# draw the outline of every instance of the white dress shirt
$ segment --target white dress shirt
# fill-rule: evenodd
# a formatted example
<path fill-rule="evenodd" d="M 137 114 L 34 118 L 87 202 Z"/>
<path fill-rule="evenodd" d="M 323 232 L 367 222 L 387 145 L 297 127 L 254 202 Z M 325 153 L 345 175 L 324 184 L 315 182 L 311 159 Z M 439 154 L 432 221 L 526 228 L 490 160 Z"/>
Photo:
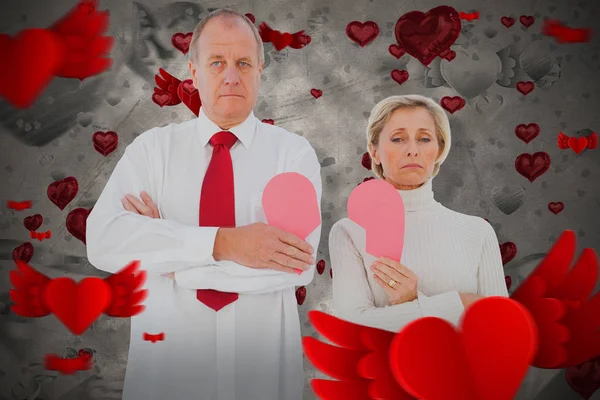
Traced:
<path fill-rule="evenodd" d="M 90 263 L 98 269 L 114 273 L 133 260 L 141 260 L 141 268 L 148 271 L 146 310 L 131 319 L 131 340 L 123 396 L 124 400 L 297 400 L 302 398 L 304 377 L 300 325 L 295 296 L 295 286 L 307 285 L 313 278 L 315 265 L 301 274 L 249 268 L 230 261 L 215 261 L 212 256 L 217 227 L 199 227 L 199 201 L 203 178 L 212 154 L 212 147 L 208 142 L 212 135 L 222 130 L 201 111 L 197 119 L 150 130 L 137 137 L 126 149 L 87 220 L 87 252 Z M 314 150 L 306 139 L 276 126 L 262 123 L 251 113 L 243 123 L 229 130 L 239 138 L 231 149 L 234 173 L 236 226 L 266 221 L 261 201 L 263 189 L 272 177 L 283 172 L 297 172 L 308 178 L 314 185 L 320 207 L 322 189 L 319 163 Z M 139 198 L 141 191 L 146 191 L 158 206 L 162 219 L 154 219 L 126 211 L 120 202 L 127 192 Z M 240 293 L 238 300 L 216 312 L 196 299 L 196 289 L 210 289 Z M 151 334 L 165 332 L 165 341 L 153 343 L 143 340 L 144 331 Z M 317 251 L 321 230 L 320 225 L 306 240 Z M 160 275 L 175 271 L 175 281 Z"/>

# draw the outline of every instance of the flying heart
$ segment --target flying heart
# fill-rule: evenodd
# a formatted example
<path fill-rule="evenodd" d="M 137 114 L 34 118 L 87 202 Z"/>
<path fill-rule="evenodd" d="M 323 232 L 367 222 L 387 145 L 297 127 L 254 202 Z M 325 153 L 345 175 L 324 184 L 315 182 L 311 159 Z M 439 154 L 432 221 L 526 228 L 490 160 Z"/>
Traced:
<path fill-rule="evenodd" d="M 160 67 L 159 74 L 155 74 L 155 81 L 158 87 L 154 87 L 154 92 L 152 96 L 152 100 L 161 107 L 178 105 L 182 102 L 198 117 L 201 105 L 201 101 L 199 91 L 195 88 L 191 79 L 181 81 L 173 76 Z"/>
<path fill-rule="evenodd" d="M 13 304 L 10 308 L 14 313 L 24 317 L 42 317 L 53 313 L 74 335 L 80 335 L 103 313 L 115 317 L 130 317 L 138 314 L 144 310 L 144 306 L 139 304 L 147 297 L 147 290 L 141 288 L 146 278 L 146 271 L 139 271 L 140 261 L 133 261 L 118 272 L 104 279 L 94 277 L 86 278 L 77 283 L 70 278 L 64 277 L 52 279 L 40 273 L 25 262 L 16 260 L 17 269 L 10 271 L 9 278 L 14 288 L 8 291 Z"/>
<path fill-rule="evenodd" d="M 311 36 L 304 34 L 304 30 L 293 33 L 282 32 L 277 30 L 273 30 L 266 22 L 262 22 L 259 26 L 259 34 L 263 42 L 268 43 L 270 41 L 278 52 L 289 46 L 294 49 L 300 49 L 311 43 Z"/>
<path fill-rule="evenodd" d="M 51 238 L 52 235 L 50 230 L 49 230 L 45 232 L 36 232 L 32 230 L 31 232 L 30 230 L 30 237 L 36 239 L 40 241 Z"/>
<path fill-rule="evenodd" d="M 58 371 L 63 374 L 68 375 L 73 374 L 78 371 L 88 370 L 92 368 L 92 358 L 86 355 L 79 355 L 73 358 L 64 358 L 54 354 L 47 354 L 44 359 L 45 369 L 53 371 Z"/>
<path fill-rule="evenodd" d="M 25 201 L 19 201 L 21 202 L 15 201 L 10 200 L 8 201 L 7 202 L 7 208 L 12 209 L 18 211 L 22 211 L 26 209 L 28 209 L 32 207 L 32 201 L 29 200 Z"/>
<path fill-rule="evenodd" d="M 557 20 L 546 20 L 543 25 L 542 32 L 545 35 L 555 38 L 558 43 L 583 43 L 591 41 L 592 32 L 591 29 L 581 28 L 572 28 L 563 24 L 563 23 Z"/>
<path fill-rule="evenodd" d="M 567 149 L 571 148 L 576 154 L 580 154 L 584 149 L 594 149 L 598 147 L 598 136 L 596 132 L 593 132 L 586 137 L 571 137 L 561 132 L 558 134 L 557 141 L 558 147 L 561 149 Z"/>

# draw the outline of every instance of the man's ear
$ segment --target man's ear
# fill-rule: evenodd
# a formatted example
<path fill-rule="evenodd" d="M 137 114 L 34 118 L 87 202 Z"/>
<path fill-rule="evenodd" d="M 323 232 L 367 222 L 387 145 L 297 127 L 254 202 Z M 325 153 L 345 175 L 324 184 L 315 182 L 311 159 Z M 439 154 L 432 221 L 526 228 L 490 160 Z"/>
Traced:
<path fill-rule="evenodd" d="M 194 87 L 197 88 L 196 68 L 195 65 L 194 65 L 191 60 L 189 60 L 188 63 L 188 67 L 190 72 L 191 78 L 193 82 Z"/>

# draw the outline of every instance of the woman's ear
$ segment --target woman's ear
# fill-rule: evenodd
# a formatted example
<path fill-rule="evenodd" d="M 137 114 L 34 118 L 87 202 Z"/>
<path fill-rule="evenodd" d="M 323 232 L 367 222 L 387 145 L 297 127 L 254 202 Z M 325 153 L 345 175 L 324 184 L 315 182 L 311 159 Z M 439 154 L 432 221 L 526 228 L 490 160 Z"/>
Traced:
<path fill-rule="evenodd" d="M 372 144 L 374 143 L 369 143 L 368 146 L 368 150 L 371 158 L 375 164 L 379 165 L 380 163 L 377 152 L 377 147 Z"/>

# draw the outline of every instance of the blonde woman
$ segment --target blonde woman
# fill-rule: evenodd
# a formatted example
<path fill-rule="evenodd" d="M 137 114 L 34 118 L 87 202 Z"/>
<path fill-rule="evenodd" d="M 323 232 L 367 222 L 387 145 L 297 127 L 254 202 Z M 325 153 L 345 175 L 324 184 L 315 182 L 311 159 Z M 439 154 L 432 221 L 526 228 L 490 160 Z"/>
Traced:
<path fill-rule="evenodd" d="M 478 299 L 487 296 L 508 296 L 498 241 L 492 226 L 482 218 L 463 214 L 449 209 L 435 200 L 431 183 L 450 151 L 451 137 L 449 122 L 443 109 L 431 99 L 416 95 L 389 97 L 378 103 L 372 110 L 367 129 L 367 146 L 372 162 L 372 170 L 378 177 L 390 183 L 399 191 L 405 206 L 405 242 L 400 263 L 385 258 L 377 259 L 366 252 L 365 230 L 347 217 L 335 223 L 330 232 L 329 239 L 330 256 L 333 273 L 333 310 L 340 318 L 360 324 L 397 332 L 408 323 L 423 316 L 437 316 L 457 325 L 465 308 Z M 390 214 L 400 211 L 389 209 Z"/>

